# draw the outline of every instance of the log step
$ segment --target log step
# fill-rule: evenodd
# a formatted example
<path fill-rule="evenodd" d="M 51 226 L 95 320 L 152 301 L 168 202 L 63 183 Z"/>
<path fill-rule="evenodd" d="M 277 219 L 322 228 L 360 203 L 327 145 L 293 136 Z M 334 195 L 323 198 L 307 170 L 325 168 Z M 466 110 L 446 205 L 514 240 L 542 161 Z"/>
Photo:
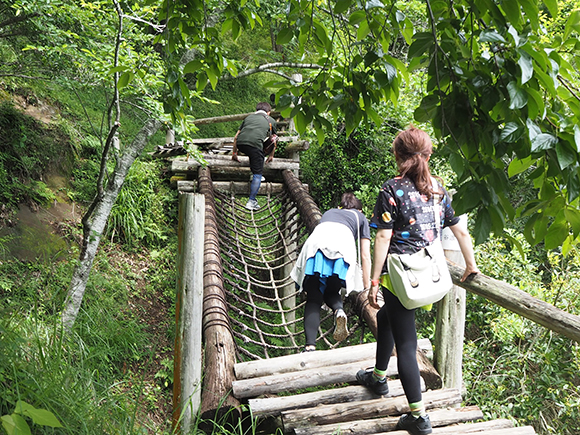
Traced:
<path fill-rule="evenodd" d="M 234 369 L 235 377 L 239 380 L 313 369 L 330 366 L 338 364 L 345 364 L 374 359 L 376 352 L 376 342 L 340 348 L 284 356 L 268 359 L 264 359 L 245 362 L 235 364 Z M 429 339 L 419 339 L 418 346 L 430 359 L 433 354 L 432 346 Z M 373 360 L 371 366 L 375 365 Z"/>
<path fill-rule="evenodd" d="M 387 416 L 397 416 L 410 411 L 407 400 L 405 396 L 374 399 L 361 402 L 354 402 L 322 405 L 311 408 L 282 412 L 282 420 L 285 431 L 306 426 L 326 426 L 333 425 L 337 427 L 350 421 L 364 420 Z M 461 403 L 462 399 L 459 389 L 443 389 L 442 390 L 428 391 L 423 394 L 423 401 L 427 409 L 436 409 L 450 407 Z"/>
<path fill-rule="evenodd" d="M 279 396 L 264 398 L 249 399 L 248 403 L 252 411 L 252 415 L 258 417 L 277 416 L 286 411 L 315 407 L 315 406 L 349 402 L 360 402 L 368 400 L 378 399 L 380 396 L 375 395 L 371 390 L 363 386 L 357 385 L 299 394 L 291 396 Z M 389 391 L 388 397 L 402 396 L 404 393 L 400 380 L 393 380 L 388 381 Z M 425 391 L 425 384 L 422 379 L 422 391 Z"/>
<path fill-rule="evenodd" d="M 349 434 L 364 435 L 375 434 L 394 431 L 400 416 L 393 416 L 371 419 L 329 424 L 319 426 L 299 427 L 293 429 L 295 435 L 330 435 L 338 433 L 339 429 L 341 434 Z M 431 422 L 434 427 L 443 426 L 447 426 L 451 424 L 473 421 L 483 418 L 483 414 L 478 407 L 472 406 L 463 408 L 452 409 L 430 410 L 429 415 Z M 396 431 L 396 435 L 408 435 L 408 432 Z"/>
<path fill-rule="evenodd" d="M 498 419 L 484 422 L 454 424 L 446 427 L 433 427 L 433 434 L 436 435 L 477 434 L 494 435 L 533 435 L 536 433 L 531 426 L 519 427 L 514 427 L 512 421 L 505 419 Z M 393 431 L 388 433 L 391 435 L 408 435 L 408 432 L 404 431 Z M 382 435 L 384 432 L 374 433 L 368 435 Z"/>

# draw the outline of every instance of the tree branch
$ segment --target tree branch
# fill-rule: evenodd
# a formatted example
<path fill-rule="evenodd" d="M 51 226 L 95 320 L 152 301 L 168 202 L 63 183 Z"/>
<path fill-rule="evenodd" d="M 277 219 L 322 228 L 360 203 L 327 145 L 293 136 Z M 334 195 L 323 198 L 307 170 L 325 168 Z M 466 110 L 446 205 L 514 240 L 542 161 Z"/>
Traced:
<path fill-rule="evenodd" d="M 290 80 L 291 77 L 272 69 L 281 67 L 299 69 L 326 69 L 325 67 L 315 64 L 289 63 L 291 62 L 277 62 L 275 63 L 266 64 L 241 72 L 235 77 L 228 74 L 221 77 L 222 80 L 230 80 L 247 76 L 253 74 L 261 72 L 268 72 L 280 75 Z"/>
<path fill-rule="evenodd" d="M 6 27 L 15 24 L 28 20 L 35 17 L 40 16 L 40 13 L 36 12 L 37 13 L 33 13 L 26 15 L 19 16 L 15 16 L 1 23 L 0 24 L 0 28 Z"/>

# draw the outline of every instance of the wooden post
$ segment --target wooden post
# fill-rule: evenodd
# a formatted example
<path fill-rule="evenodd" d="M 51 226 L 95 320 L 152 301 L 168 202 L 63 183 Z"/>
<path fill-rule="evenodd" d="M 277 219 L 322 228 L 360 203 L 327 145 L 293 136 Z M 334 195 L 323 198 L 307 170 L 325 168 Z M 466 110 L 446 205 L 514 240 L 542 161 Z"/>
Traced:
<path fill-rule="evenodd" d="M 444 388 L 452 388 L 462 391 L 463 386 L 462 373 L 462 359 L 464 335 L 466 304 L 466 291 L 462 288 L 454 285 L 448 294 L 438 303 L 437 308 L 435 339 L 434 365 L 441 377 Z M 442 242 L 446 258 L 460 265 L 465 266 L 465 262 L 458 243 L 450 229 L 446 227 L 442 233 Z M 461 215 L 458 225 L 467 226 L 467 216 Z"/>
<path fill-rule="evenodd" d="M 203 318 L 202 322 L 205 345 L 205 365 L 202 396 L 201 416 L 205 419 L 214 419 L 219 416 L 229 415 L 232 419 L 239 413 L 230 411 L 235 409 L 239 410 L 240 402 L 230 394 L 234 378 L 234 370 L 236 349 L 229 321 L 226 293 L 223 280 L 215 202 L 210 171 L 208 168 L 200 168 L 198 179 L 199 190 L 205 197 L 206 212 L 204 234 L 204 277 Z"/>
<path fill-rule="evenodd" d="M 166 145 L 174 144 L 175 142 L 175 134 L 173 129 L 168 129 L 166 133 Z"/>
<path fill-rule="evenodd" d="M 178 274 L 176 308 L 176 328 L 174 370 L 173 417 L 173 428 L 179 427 L 181 433 L 189 433 L 193 417 L 198 413 L 201 401 L 202 357 L 202 323 L 203 297 L 203 258 L 205 207 L 205 198 L 199 194 L 186 193 L 179 196 L 178 235 Z"/>

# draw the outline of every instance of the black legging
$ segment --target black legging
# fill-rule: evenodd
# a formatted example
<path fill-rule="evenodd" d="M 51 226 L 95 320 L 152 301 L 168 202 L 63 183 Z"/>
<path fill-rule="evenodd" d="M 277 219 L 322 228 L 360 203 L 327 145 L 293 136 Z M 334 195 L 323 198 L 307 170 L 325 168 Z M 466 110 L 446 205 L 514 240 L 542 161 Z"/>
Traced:
<path fill-rule="evenodd" d="M 340 291 L 343 286 L 343 282 L 337 275 L 333 275 L 327 278 L 327 285 L 324 294 L 320 291 L 319 284 L 320 286 L 319 275 L 308 275 L 304 277 L 303 288 L 307 295 L 307 301 L 305 305 L 304 320 L 304 327 L 307 346 L 311 345 L 315 345 L 320 323 L 320 309 L 324 303 L 334 311 L 344 308 Z"/>
<path fill-rule="evenodd" d="M 420 376 L 416 355 L 417 347 L 417 339 L 415 323 L 415 310 L 407 310 L 396 297 L 387 289 L 383 288 L 385 304 L 377 313 L 377 336 L 376 369 L 386 371 L 394 345 L 396 346 L 399 376 L 406 396 L 409 403 L 415 403 L 422 400 Z"/>

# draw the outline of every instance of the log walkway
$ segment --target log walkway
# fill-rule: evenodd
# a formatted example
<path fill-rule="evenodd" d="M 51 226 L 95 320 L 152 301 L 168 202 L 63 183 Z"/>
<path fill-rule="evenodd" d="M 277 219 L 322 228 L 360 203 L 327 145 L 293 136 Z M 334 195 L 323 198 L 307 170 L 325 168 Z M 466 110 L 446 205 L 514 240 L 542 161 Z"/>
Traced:
<path fill-rule="evenodd" d="M 390 393 L 385 397 L 377 396 L 365 387 L 357 385 L 355 377 L 357 370 L 373 367 L 376 342 L 336 349 L 317 351 L 261 360 L 239 363 L 234 366 L 236 378 L 232 386 L 233 395 L 241 400 L 247 400 L 252 415 L 268 428 L 275 421 L 279 421 L 285 434 L 308 435 L 354 434 L 361 435 L 385 433 L 396 435 L 406 435 L 406 431 L 396 431 L 395 427 L 400 415 L 410 411 L 400 381 L 394 378 L 398 375 L 396 357 L 392 356 L 387 372 Z M 461 407 L 462 399 L 461 392 L 455 389 L 425 390 L 425 382 L 423 400 L 429 412 L 434 434 L 532 435 L 536 433 L 532 426 L 517 427 L 508 419 L 484 421 L 482 411 L 476 406 Z M 423 339 L 420 343 L 421 352 L 431 354 L 430 343 Z M 315 390 L 310 392 L 298 392 L 305 389 Z M 322 385 L 330 388 L 320 389 Z M 283 391 L 286 395 L 277 395 Z"/>
<path fill-rule="evenodd" d="M 240 410 L 240 404 L 246 404 L 259 424 L 257 433 L 272 434 L 280 427 L 285 434 L 408 434 L 395 429 L 399 416 L 410 411 L 398 376 L 396 355 L 392 356 L 388 371 L 390 393 L 382 398 L 356 383 L 356 371 L 374 366 L 375 343 L 346 346 L 358 339 L 338 344 L 328 339 L 329 314 L 321 320 L 327 326 L 319 338 L 322 350 L 301 354 L 301 304 L 289 276 L 289 271 L 305 237 L 318 223 L 321 213 L 298 176 L 300 151 L 308 148 L 308 142 L 286 135 L 286 158 L 277 158 L 264 169 L 265 180 L 259 192 L 262 210 L 250 212 L 244 209 L 240 198 L 248 195 L 251 174 L 246 157 L 235 163 L 231 159 L 231 138 L 198 139 L 195 144 L 204 150 L 204 163 L 182 157 L 171 160 L 172 183 L 180 192 L 180 240 L 176 351 L 174 393 L 174 423 L 186 434 L 197 411 L 204 418 L 216 416 L 219 411 Z M 536 433 L 531 425 L 519 427 L 508 419 L 486 420 L 478 406 L 462 406 L 461 390 L 443 386 L 442 377 L 432 364 L 433 352 L 429 340 L 420 340 L 417 353 L 426 404 L 435 434 L 531 435 Z M 448 261 L 454 283 L 580 343 L 580 317 L 563 312 L 512 287 L 482 275 L 460 284 L 463 268 Z M 367 328 L 376 336 L 376 311 L 369 306 L 364 292 L 349 299 L 349 325 L 352 333 Z M 199 292 L 203 285 L 203 315 L 193 314 L 192 301 Z M 438 353 L 449 348 L 437 342 Z M 200 331 L 204 332 L 204 350 L 201 349 Z M 198 335 L 187 333 L 194 323 Z M 222 122 L 212 118 L 198 123 Z M 442 375 L 441 355 L 436 355 Z M 457 352 L 462 352 L 462 335 Z M 199 229 L 185 231 L 194 224 Z M 237 121 L 248 114 L 234 116 Z"/>

